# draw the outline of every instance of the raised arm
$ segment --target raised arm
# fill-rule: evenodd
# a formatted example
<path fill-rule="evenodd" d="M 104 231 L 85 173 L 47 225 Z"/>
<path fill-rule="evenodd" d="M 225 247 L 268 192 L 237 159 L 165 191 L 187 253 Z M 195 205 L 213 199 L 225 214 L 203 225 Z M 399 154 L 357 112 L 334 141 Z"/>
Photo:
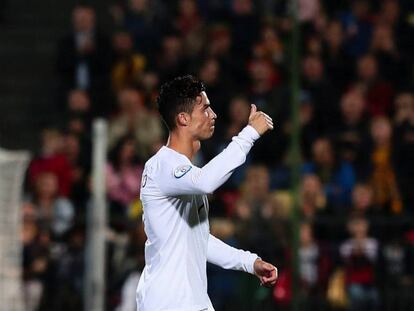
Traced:
<path fill-rule="evenodd" d="M 254 141 L 259 138 L 259 134 L 250 126 L 248 126 L 240 132 L 238 136 L 233 137 L 232 141 L 225 149 L 202 168 L 192 165 L 188 159 L 184 159 L 185 162 L 176 167 L 171 167 L 171 169 L 161 173 L 163 177 L 159 186 L 161 191 L 165 194 L 171 196 L 185 194 L 200 194 L 211 193 L 225 182 L 230 176 L 233 170 L 245 162 L 246 156 L 253 145 Z"/>
<path fill-rule="evenodd" d="M 187 159 L 183 159 L 183 163 L 168 170 L 161 172 L 163 181 L 159 186 L 161 191 L 168 196 L 191 194 L 202 194 L 211 193 L 224 183 L 230 176 L 234 170 L 245 162 L 246 156 L 257 139 L 266 131 L 273 128 L 272 119 L 262 112 L 257 112 L 256 108 L 253 104 L 249 120 L 249 125 L 244 128 L 238 135 L 232 138 L 232 142 L 219 154 L 203 167 L 199 168 L 195 166 Z"/>

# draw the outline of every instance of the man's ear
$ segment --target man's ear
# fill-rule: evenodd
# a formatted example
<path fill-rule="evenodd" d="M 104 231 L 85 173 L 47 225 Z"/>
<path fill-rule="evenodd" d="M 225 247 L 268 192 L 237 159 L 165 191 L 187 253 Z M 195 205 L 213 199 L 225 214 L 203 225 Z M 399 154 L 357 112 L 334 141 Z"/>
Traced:
<path fill-rule="evenodd" d="M 177 125 L 182 126 L 188 126 L 191 118 L 189 114 L 185 112 L 180 112 L 177 116 Z"/>

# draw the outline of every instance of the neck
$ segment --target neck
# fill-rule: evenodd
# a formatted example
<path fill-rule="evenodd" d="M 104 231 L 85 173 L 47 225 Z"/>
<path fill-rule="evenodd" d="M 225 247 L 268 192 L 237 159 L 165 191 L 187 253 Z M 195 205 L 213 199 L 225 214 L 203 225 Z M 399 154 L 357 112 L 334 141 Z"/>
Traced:
<path fill-rule="evenodd" d="M 191 161 L 194 157 L 200 148 L 200 140 L 194 138 L 187 133 L 181 132 L 177 130 L 170 133 L 166 146 L 184 155 Z"/>

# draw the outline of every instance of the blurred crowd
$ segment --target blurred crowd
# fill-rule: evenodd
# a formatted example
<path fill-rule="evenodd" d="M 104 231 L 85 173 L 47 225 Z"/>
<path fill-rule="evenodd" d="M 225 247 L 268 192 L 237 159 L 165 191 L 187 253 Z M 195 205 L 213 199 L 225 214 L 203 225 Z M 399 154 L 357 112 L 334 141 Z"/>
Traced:
<path fill-rule="evenodd" d="M 260 139 L 249 154 L 246 164 L 236 171 L 224 186 L 211 196 L 210 216 L 211 232 L 232 246 L 253 251 L 279 268 L 279 280 L 274 289 L 264 289 L 250 276 L 209 266 L 209 293 L 217 311 L 234 310 L 289 310 L 292 304 L 292 273 L 294 259 L 291 214 L 294 200 L 291 190 L 290 154 L 291 116 L 291 23 L 288 0 L 174 0 L 115 0 L 107 9 L 112 19 L 111 33 L 101 30 L 93 6 L 81 4 L 73 8 L 71 29 L 56 45 L 56 79 L 60 80 L 56 103 L 60 117 L 42 131 L 38 152 L 28 167 L 23 208 L 24 282 L 26 310 L 79 310 L 83 308 L 83 299 L 86 217 L 90 204 L 92 119 L 104 117 L 109 123 L 108 137 L 109 149 L 105 172 L 109 220 L 107 233 L 106 310 L 135 310 L 135 290 L 144 262 L 143 252 L 145 237 L 141 220 L 142 210 L 139 195 L 143 163 L 165 143 L 167 133 L 157 113 L 155 102 L 160 84 L 176 76 L 191 73 L 204 81 L 212 107 L 218 115 L 214 137 L 204 143 L 195 161 L 200 167 L 219 153 L 246 124 L 252 102 L 276 121 L 275 130 Z M 414 59 L 414 3 L 409 0 L 299 0 L 300 46 L 300 78 L 299 107 L 301 158 L 299 200 L 299 310 L 414 310 Z"/>

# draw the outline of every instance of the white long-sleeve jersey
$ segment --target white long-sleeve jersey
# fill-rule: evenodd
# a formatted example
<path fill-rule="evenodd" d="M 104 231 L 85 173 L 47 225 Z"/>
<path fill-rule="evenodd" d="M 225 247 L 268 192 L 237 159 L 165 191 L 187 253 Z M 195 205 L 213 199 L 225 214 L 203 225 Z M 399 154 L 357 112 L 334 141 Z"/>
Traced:
<path fill-rule="evenodd" d="M 247 251 L 239 250 L 224 243 L 210 234 L 208 216 L 209 205 L 206 193 L 211 193 L 225 182 L 236 168 L 245 162 L 248 153 L 259 135 L 253 127 L 247 125 L 225 149 L 202 168 L 195 167 L 187 157 L 165 146 L 160 149 L 145 165 L 141 189 L 141 198 L 144 210 L 143 219 L 147 240 L 145 246 L 145 266 L 137 288 L 137 311 L 214 311 L 213 307 L 207 293 L 206 265 L 207 261 L 227 269 L 239 270 L 254 273 L 253 265 L 258 256 Z"/>

